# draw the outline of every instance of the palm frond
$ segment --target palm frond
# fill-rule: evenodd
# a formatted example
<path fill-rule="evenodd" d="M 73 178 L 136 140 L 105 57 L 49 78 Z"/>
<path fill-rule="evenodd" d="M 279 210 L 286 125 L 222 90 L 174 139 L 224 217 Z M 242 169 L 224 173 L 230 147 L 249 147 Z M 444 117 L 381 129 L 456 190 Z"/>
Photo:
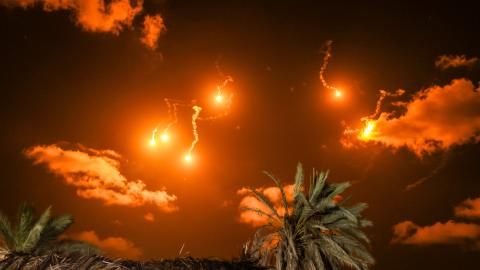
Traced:
<path fill-rule="evenodd" d="M 368 204 L 366 203 L 358 203 L 350 207 L 346 207 L 347 210 L 358 218 L 359 217 L 361 217 L 361 213 L 366 209 L 368 208 Z"/>
<path fill-rule="evenodd" d="M 280 219 L 281 218 L 274 206 L 273 202 L 272 202 L 265 196 L 260 192 L 259 192 L 253 188 L 249 188 L 249 191 L 254 194 L 256 198 L 266 206 L 269 208 L 273 215 Z"/>
<path fill-rule="evenodd" d="M 67 214 L 49 220 L 47 224 L 41 234 L 40 244 L 41 243 L 45 243 L 45 244 L 51 241 L 55 240 L 63 233 L 74 223 L 74 219 L 72 215 L 68 214 Z"/>
<path fill-rule="evenodd" d="M 268 213 L 258 208 L 246 207 L 240 207 L 241 212 L 242 211 L 249 212 L 253 212 L 259 215 L 259 216 L 263 216 L 268 218 L 274 220 L 280 221 L 280 219 L 276 216 Z"/>
<path fill-rule="evenodd" d="M 336 202 L 335 198 L 351 186 L 349 182 L 331 184 L 327 183 L 328 171 L 322 172 L 313 171 L 307 197 L 303 187 L 303 169 L 299 162 L 295 178 L 292 213 L 281 218 L 273 214 L 265 213 L 259 209 L 249 209 L 267 217 L 270 222 L 277 219 L 277 223 L 269 223 L 270 228 L 256 231 L 254 239 L 258 250 L 253 250 L 257 259 L 265 266 L 274 266 L 279 270 L 309 269 L 334 270 L 344 269 L 367 270 L 375 262 L 365 245 L 369 243 L 368 237 L 361 229 L 372 224 L 370 221 L 363 219 L 361 213 L 367 208 L 367 204 L 361 203 L 348 207 L 344 206 L 345 200 L 340 203 Z M 289 205 L 283 188 L 275 176 L 265 172 L 275 183 L 282 193 L 282 203 L 288 213 Z M 270 209 L 275 209 L 274 204 L 259 192 L 256 192 L 257 198 Z M 265 245 L 273 239 L 278 239 L 278 244 L 271 246 Z M 260 248 L 266 246 L 270 248 Z"/>
<path fill-rule="evenodd" d="M 264 174 L 268 176 L 273 180 L 280 191 L 281 192 L 281 196 L 282 204 L 284 208 L 285 212 L 285 215 L 283 216 L 288 216 L 289 214 L 289 207 L 285 191 L 280 182 L 274 175 L 266 171 L 264 171 Z"/>
<path fill-rule="evenodd" d="M 369 227 L 373 226 L 373 222 L 369 220 L 363 219 L 361 220 L 360 221 L 360 227 L 364 228 L 365 227 Z"/>
<path fill-rule="evenodd" d="M 18 222 L 18 224 L 15 233 L 15 240 L 16 246 L 18 246 L 25 241 L 33 225 L 33 221 L 35 213 L 35 212 L 34 208 L 30 206 L 26 203 L 22 203 L 19 208 L 17 216 Z"/>
<path fill-rule="evenodd" d="M 15 245 L 15 241 L 13 232 L 11 224 L 7 216 L 0 212 L 0 235 L 2 238 L 6 248 L 10 250 L 14 249 Z"/>
<path fill-rule="evenodd" d="M 333 240 L 337 243 L 345 250 L 350 254 L 352 254 L 353 259 L 368 264 L 373 264 L 375 261 L 364 245 L 362 244 L 354 238 L 353 237 L 349 237 L 345 235 L 332 235 L 332 240 Z"/>
<path fill-rule="evenodd" d="M 322 192 L 325 186 L 327 177 L 328 177 L 329 171 L 319 173 L 314 170 L 314 174 L 312 177 L 312 182 L 310 186 L 310 190 L 309 199 L 312 204 L 317 200 L 317 198 Z"/>
<path fill-rule="evenodd" d="M 51 213 L 51 207 L 48 207 L 42 214 L 40 217 L 29 232 L 23 243 L 21 243 L 21 246 L 17 247 L 18 251 L 28 253 L 33 251 L 37 246 L 41 238 L 41 235 L 43 231 L 47 225 L 49 221 Z"/>
<path fill-rule="evenodd" d="M 338 243 L 332 240 L 330 236 L 323 235 L 316 241 L 318 245 L 322 246 L 321 250 L 327 257 L 331 263 L 331 264 L 339 266 L 346 266 L 352 269 L 361 270 L 355 261 Z"/>
<path fill-rule="evenodd" d="M 76 254 L 84 256 L 101 255 L 103 251 L 96 246 L 92 244 L 80 241 L 72 240 L 61 240 L 56 243 L 50 247 L 50 251 L 60 254 L 65 255 L 72 255 Z"/>
<path fill-rule="evenodd" d="M 304 180 L 304 176 L 302 163 L 301 165 L 300 161 L 297 165 L 296 173 L 295 176 L 294 193 L 295 197 L 296 195 L 301 193 L 302 191 Z"/>

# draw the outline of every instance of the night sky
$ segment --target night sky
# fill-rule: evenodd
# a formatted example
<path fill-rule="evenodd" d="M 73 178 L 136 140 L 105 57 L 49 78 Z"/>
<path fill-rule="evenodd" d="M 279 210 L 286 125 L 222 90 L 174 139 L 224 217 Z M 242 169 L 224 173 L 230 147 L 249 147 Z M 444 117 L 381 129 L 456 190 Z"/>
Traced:
<path fill-rule="evenodd" d="M 355 1 L 213 1 L 145 0 L 142 11 L 119 31 L 89 30 L 79 23 L 75 9 L 45 10 L 41 4 L 19 8 L 13 0 L 0 0 L 0 60 L 0 210 L 13 217 L 19 204 L 26 200 L 41 210 L 53 204 L 55 214 L 72 213 L 77 221 L 68 233 L 79 237 L 87 232 L 101 239 L 120 239 L 142 259 L 176 257 L 182 245 L 192 256 L 229 258 L 239 255 L 243 245 L 253 234 L 254 228 L 240 219 L 239 204 L 243 197 L 236 192 L 245 186 L 268 187 L 274 184 L 261 173 L 264 169 L 278 176 L 285 185 L 292 183 L 297 162 L 302 162 L 307 172 L 313 168 L 330 169 L 330 181 L 350 181 L 354 185 L 347 192 L 352 202 L 367 202 L 370 206 L 364 215 L 375 224 L 366 231 L 372 241 L 371 250 L 377 262 L 373 269 L 472 269 L 477 263 L 480 247 L 480 200 L 476 214 L 462 215 L 455 210 L 463 201 L 480 197 L 479 165 L 480 99 L 477 90 L 471 91 L 470 107 L 453 105 L 430 110 L 423 122 L 431 128 L 446 119 L 451 123 L 467 123 L 451 133 L 466 131 L 465 139 L 424 152 L 417 152 L 420 146 L 389 144 L 391 136 L 346 148 L 341 142 L 346 128 L 362 128 L 361 118 L 374 112 L 380 89 L 392 92 L 404 88 L 405 94 L 399 98 L 386 99 L 382 111 L 396 110 L 392 100 L 407 102 L 421 99 L 416 93 L 438 86 L 454 85 L 455 78 L 471 81 L 476 90 L 480 76 L 480 45 L 478 9 L 472 4 L 457 2 L 447 5 L 438 3 Z M 174 197 L 175 211 L 168 211 L 151 203 L 108 205 L 107 201 L 79 195 L 73 184 L 67 184 L 65 177 L 31 155 L 32 147 L 54 146 L 64 150 L 88 152 L 109 149 L 119 154 L 119 171 L 129 181 L 143 180 L 148 190 L 164 190 Z M 153 128 L 164 126 L 169 116 L 164 97 L 201 104 L 204 115 L 214 115 L 219 110 L 211 100 L 226 74 L 234 79 L 224 90 L 234 94 L 228 116 L 212 121 L 198 122 L 199 141 L 188 164 L 182 159 L 192 140 L 191 108 L 181 108 L 168 145 L 148 146 Z M 415 231 L 436 224 L 438 233 L 446 223 L 453 226 L 442 235 L 433 235 L 409 241 L 395 241 L 394 226 L 406 221 L 413 221 Z M 162 32 L 153 49 L 141 42 L 143 16 L 160 14 L 167 30 Z M 344 90 L 342 98 L 337 101 L 318 79 L 326 40 L 332 40 L 332 54 L 325 75 L 328 83 Z M 457 67 L 441 68 L 434 63 L 442 55 L 464 55 L 473 61 Z M 414 139 L 426 134 L 419 126 L 410 134 L 400 127 L 393 133 Z"/>

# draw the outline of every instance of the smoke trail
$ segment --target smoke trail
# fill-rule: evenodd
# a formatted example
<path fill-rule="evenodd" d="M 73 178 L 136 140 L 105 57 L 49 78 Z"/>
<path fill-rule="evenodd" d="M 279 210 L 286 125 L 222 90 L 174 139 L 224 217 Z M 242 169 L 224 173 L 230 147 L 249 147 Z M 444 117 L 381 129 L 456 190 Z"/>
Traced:
<path fill-rule="evenodd" d="M 402 96 L 405 92 L 405 90 L 400 89 L 393 93 L 389 92 L 388 92 L 384 90 L 380 90 L 380 94 L 376 104 L 376 107 L 374 113 L 368 116 L 362 117 L 361 120 L 362 121 L 374 120 L 375 119 L 380 115 L 381 111 L 381 107 L 385 98 L 388 97 L 394 97 L 394 98 Z"/>
<path fill-rule="evenodd" d="M 234 81 L 231 76 L 223 74 L 220 69 L 218 63 L 216 63 L 217 72 L 224 78 L 223 82 L 217 86 L 217 90 L 215 100 L 222 110 L 220 113 L 204 117 L 200 117 L 201 107 L 196 105 L 197 103 L 195 99 L 189 102 L 167 98 L 163 98 L 168 111 L 168 121 L 163 128 L 161 133 L 159 133 L 159 125 L 156 126 L 152 132 L 152 137 L 150 142 L 151 146 L 155 146 L 158 140 L 160 139 L 164 142 L 169 141 L 169 130 L 178 123 L 179 119 L 177 114 L 179 107 L 186 107 L 191 108 L 195 111 L 192 117 L 192 123 L 194 139 L 185 157 L 186 162 L 191 160 L 191 155 L 195 147 L 199 140 L 198 128 L 197 121 L 212 121 L 226 116 L 229 114 L 233 98 L 233 93 L 225 93 L 225 88 Z"/>
<path fill-rule="evenodd" d="M 168 121 L 166 125 L 163 129 L 161 134 L 161 136 L 158 131 L 159 125 L 156 126 L 152 132 L 152 137 L 150 143 L 154 147 L 158 141 L 159 138 L 161 137 L 164 142 L 168 141 L 169 137 L 169 129 L 178 123 L 178 117 L 177 113 L 178 109 L 179 106 L 188 107 L 192 106 L 192 102 L 190 103 L 186 103 L 182 101 L 173 99 L 165 98 L 164 99 L 165 103 L 167 107 L 168 113 Z"/>
<path fill-rule="evenodd" d="M 178 123 L 177 108 L 180 104 L 180 103 L 173 100 L 171 100 L 167 98 L 164 99 L 164 100 L 167 105 L 168 112 L 169 118 L 168 124 L 166 126 L 163 131 L 163 134 L 167 134 L 167 133 L 170 128 Z M 173 105 L 172 103 L 173 101 Z"/>
<path fill-rule="evenodd" d="M 447 151 L 442 154 L 441 159 L 437 166 L 426 176 L 422 177 L 418 179 L 414 182 L 410 184 L 407 185 L 404 189 L 404 191 L 409 191 L 415 188 L 424 183 L 436 175 L 447 165 L 451 158 L 450 157 L 452 156 L 451 151 Z"/>
<path fill-rule="evenodd" d="M 224 91 L 224 90 L 229 83 L 233 83 L 234 81 L 232 77 L 228 75 L 225 76 L 220 70 L 219 73 L 225 77 L 225 79 L 222 84 L 217 86 L 216 102 L 219 103 L 223 103 L 225 108 L 221 113 L 215 115 L 204 117 L 199 117 L 198 120 L 201 121 L 211 121 L 219 119 L 225 117 L 230 114 L 230 111 L 233 99 L 233 93 L 228 94 L 227 97 Z M 217 65 L 217 70 L 219 70 L 218 66 Z"/>
<path fill-rule="evenodd" d="M 158 140 L 158 130 L 156 127 L 152 132 L 152 136 L 150 141 L 150 145 L 155 146 Z"/>
<path fill-rule="evenodd" d="M 201 107 L 195 105 L 195 106 L 192 107 L 195 112 L 192 116 L 192 126 L 194 139 L 192 142 L 187 154 L 186 158 L 187 160 L 191 158 L 191 154 L 199 140 L 199 136 L 197 128 L 198 128 L 197 124 L 197 120 L 202 109 Z"/>
<path fill-rule="evenodd" d="M 347 148 L 351 148 L 362 144 L 360 143 L 374 139 L 377 132 L 377 120 L 381 113 L 381 109 L 384 101 L 386 97 L 392 97 L 396 98 L 402 96 L 405 92 L 405 90 L 399 89 L 393 93 L 383 90 L 379 90 L 380 94 L 378 99 L 376 103 L 375 111 L 370 115 L 362 117 L 359 121 L 363 122 L 363 126 L 360 130 L 359 128 L 353 129 L 347 126 L 346 125 L 342 137 L 340 141 L 343 146 Z M 393 105 L 402 106 L 398 101 L 397 103 L 392 103 Z"/>
<path fill-rule="evenodd" d="M 327 40 L 324 46 L 325 50 L 324 53 L 325 55 L 323 59 L 323 63 L 320 69 L 319 76 L 321 82 L 324 87 L 326 88 L 334 91 L 335 96 L 340 97 L 342 94 L 342 90 L 331 85 L 329 85 L 324 76 L 324 74 L 328 65 L 329 61 L 332 56 L 332 47 L 333 41 L 331 40 Z"/>

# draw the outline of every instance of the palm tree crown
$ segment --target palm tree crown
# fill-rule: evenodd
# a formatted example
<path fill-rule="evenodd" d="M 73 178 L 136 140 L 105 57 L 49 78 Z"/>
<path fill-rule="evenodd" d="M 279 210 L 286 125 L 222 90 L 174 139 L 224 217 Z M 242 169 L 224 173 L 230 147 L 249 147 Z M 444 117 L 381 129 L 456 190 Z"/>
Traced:
<path fill-rule="evenodd" d="M 364 203 L 359 203 L 349 207 L 344 206 L 346 200 L 340 200 L 340 194 L 350 186 L 349 182 L 331 184 L 327 183 L 328 172 L 318 172 L 313 170 L 308 192 L 304 192 L 304 175 L 302 165 L 298 163 L 293 192 L 293 200 L 287 200 L 286 192 L 274 175 L 265 172 L 275 183 L 281 194 L 281 208 L 276 207 L 272 201 L 256 189 L 251 188 L 250 192 L 263 204 L 268 211 L 257 208 L 244 208 L 243 211 L 252 211 L 266 218 L 266 223 L 256 231 L 253 242 L 248 246 L 248 253 L 264 265 L 274 266 L 278 269 L 323 269 L 327 270 L 346 269 L 365 270 L 375 263 L 365 244 L 370 242 L 361 228 L 373 225 L 370 221 L 363 219 L 361 213 L 368 206 Z"/>
<path fill-rule="evenodd" d="M 59 236 L 74 222 L 73 216 L 69 214 L 51 218 L 51 207 L 48 207 L 35 221 L 35 209 L 24 202 L 19 208 L 18 212 L 17 223 L 13 227 L 9 220 L 4 214 L 0 213 L 0 237 L 3 241 L 4 248 L 10 253 L 33 254 L 41 254 L 50 251 L 67 254 L 74 253 L 91 254 L 95 254 L 99 253 L 99 249 L 92 245 L 80 241 L 64 240 L 58 240 Z"/>

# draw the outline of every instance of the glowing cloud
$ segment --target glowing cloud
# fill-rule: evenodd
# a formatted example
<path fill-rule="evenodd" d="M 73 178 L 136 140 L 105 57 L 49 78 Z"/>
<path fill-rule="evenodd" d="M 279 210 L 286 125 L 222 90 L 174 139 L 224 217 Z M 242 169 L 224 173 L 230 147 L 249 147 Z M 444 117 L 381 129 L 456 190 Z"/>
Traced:
<path fill-rule="evenodd" d="M 393 228 L 394 235 L 391 243 L 396 244 L 425 245 L 440 244 L 455 244 L 474 245 L 474 248 L 480 249 L 480 224 L 460 222 L 450 220 L 445 223 L 437 222 L 432 225 L 423 227 L 416 224 L 411 221 L 406 221 L 396 224 Z M 475 199 L 467 199 L 454 209 L 456 217 L 476 218 L 480 218 L 480 198 Z"/>
<path fill-rule="evenodd" d="M 464 79 L 458 79 L 445 86 L 433 86 L 415 94 L 411 100 L 407 102 L 395 103 L 396 106 L 403 110 L 403 115 L 397 117 L 395 113 L 380 112 L 378 104 L 377 108 L 380 113 L 377 120 L 370 117 L 365 117 L 361 119 L 367 122 L 365 129 L 357 132 L 358 138 L 396 148 L 406 146 L 418 155 L 447 149 L 452 146 L 472 142 L 477 142 L 480 138 L 477 134 L 480 130 L 480 94 L 471 81 Z M 351 135 L 353 130 L 346 130 L 344 135 Z M 362 136 L 360 132 L 368 132 L 369 136 Z"/>
<path fill-rule="evenodd" d="M 161 210 L 165 212 L 171 212 L 177 210 L 177 207 L 172 203 L 177 199 L 175 195 L 168 194 L 165 190 L 151 191 L 146 189 L 144 183 L 140 180 L 135 182 L 127 180 L 125 176 L 121 174 L 119 170 L 120 164 L 119 160 L 120 156 L 115 152 L 111 150 L 96 150 L 83 147 L 76 150 L 66 150 L 55 144 L 53 145 L 38 145 L 30 148 L 25 151 L 25 155 L 29 158 L 34 160 L 34 164 L 45 164 L 50 172 L 62 177 L 67 185 L 74 186 L 79 197 L 90 199 L 97 199 L 102 201 L 107 205 L 118 205 L 135 207 L 150 204 L 156 205 Z"/>
<path fill-rule="evenodd" d="M 466 244 L 473 241 L 480 245 L 480 225 L 468 223 L 460 223 L 450 220 L 449 222 L 443 223 L 438 222 L 430 226 L 421 227 L 410 221 L 405 221 L 395 225 L 393 229 L 394 233 L 394 237 L 391 243 L 398 244 L 423 245 L 440 244 Z"/>
<path fill-rule="evenodd" d="M 471 67 L 475 65 L 479 60 L 479 58 L 475 57 L 469 58 L 468 59 L 466 55 L 440 55 L 435 62 L 435 66 L 441 69 L 457 68 L 462 67 Z"/>
<path fill-rule="evenodd" d="M 157 46 L 157 42 L 161 34 L 161 33 L 166 31 L 166 27 L 162 18 L 160 15 L 156 15 L 152 16 L 148 15 L 144 17 L 143 28 L 143 35 L 141 39 L 141 42 L 147 46 L 149 48 L 154 50 Z"/>
<path fill-rule="evenodd" d="M 148 221 L 149 222 L 154 222 L 155 220 L 155 215 L 152 213 L 150 212 L 144 215 L 144 220 Z"/>
<path fill-rule="evenodd" d="M 473 199 L 468 199 L 464 201 L 458 206 L 453 210 L 455 210 L 455 214 L 457 217 L 461 217 L 473 219 L 480 219 L 480 198 L 477 198 Z"/>
<path fill-rule="evenodd" d="M 41 4 L 45 11 L 68 10 L 72 10 L 75 14 L 76 23 L 81 26 L 84 30 L 90 31 L 109 32 L 117 34 L 125 27 L 131 27 L 134 17 L 142 11 L 143 1 L 139 0 L 133 1 L 135 5 L 131 5 L 130 0 L 115 0 L 111 1 L 107 4 L 104 0 L 16 0 L 5 0 L 4 3 L 11 6 L 19 6 L 25 8 L 33 6 L 37 4 Z"/>
<path fill-rule="evenodd" d="M 92 244 L 97 246 L 108 256 L 125 259 L 139 259 L 142 255 L 142 251 L 140 248 L 136 247 L 134 243 L 124 238 L 120 237 L 109 237 L 102 239 L 100 239 L 95 231 L 84 231 L 77 234 L 69 235 L 69 238 L 80 241 L 84 241 Z"/>
<path fill-rule="evenodd" d="M 61 10 L 68 10 L 73 12 L 75 23 L 80 26 L 83 30 L 94 32 L 108 32 L 117 35 L 124 29 L 132 27 L 133 22 L 135 17 L 139 16 L 143 9 L 143 0 L 114 0 L 110 1 L 102 0 L 0 0 L 0 4 L 11 7 L 29 8 L 40 4 L 46 12 L 51 12 Z M 159 15 L 146 15 L 144 19 L 141 42 L 151 49 L 155 49 L 157 45 L 157 41 L 161 33 L 166 30 L 162 17 Z"/>

